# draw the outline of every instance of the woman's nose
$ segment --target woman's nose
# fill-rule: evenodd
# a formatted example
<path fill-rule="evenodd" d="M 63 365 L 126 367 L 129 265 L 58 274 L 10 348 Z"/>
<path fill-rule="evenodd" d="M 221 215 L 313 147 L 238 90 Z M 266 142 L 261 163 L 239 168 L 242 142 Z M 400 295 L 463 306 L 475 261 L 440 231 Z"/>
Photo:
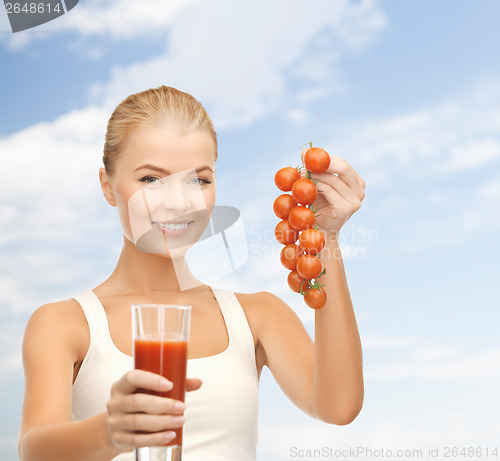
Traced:
<path fill-rule="evenodd" d="M 162 188 L 163 190 L 162 204 L 164 208 L 175 211 L 180 212 L 189 209 L 190 206 L 189 195 L 184 184 L 172 181 L 167 185 Z"/>

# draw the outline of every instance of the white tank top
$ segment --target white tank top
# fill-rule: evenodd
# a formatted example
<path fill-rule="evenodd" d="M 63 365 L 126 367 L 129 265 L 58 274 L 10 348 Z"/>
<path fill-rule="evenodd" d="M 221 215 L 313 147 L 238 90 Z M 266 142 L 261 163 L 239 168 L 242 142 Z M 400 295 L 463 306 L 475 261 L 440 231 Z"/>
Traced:
<path fill-rule="evenodd" d="M 220 307 L 229 336 L 229 344 L 226 350 L 216 355 L 188 360 L 187 376 L 201 379 L 203 383 L 200 389 L 186 393 L 186 419 L 183 436 L 183 461 L 254 461 L 256 457 L 258 409 L 258 379 L 253 338 L 243 310 L 234 293 L 211 288 Z M 112 384 L 133 368 L 133 359 L 119 350 L 112 341 L 105 311 L 99 299 L 93 291 L 89 290 L 74 298 L 81 306 L 88 322 L 90 333 L 90 345 L 72 388 L 72 412 L 74 420 L 81 420 L 105 411 Z M 134 451 L 115 456 L 116 461 L 135 461 Z"/>

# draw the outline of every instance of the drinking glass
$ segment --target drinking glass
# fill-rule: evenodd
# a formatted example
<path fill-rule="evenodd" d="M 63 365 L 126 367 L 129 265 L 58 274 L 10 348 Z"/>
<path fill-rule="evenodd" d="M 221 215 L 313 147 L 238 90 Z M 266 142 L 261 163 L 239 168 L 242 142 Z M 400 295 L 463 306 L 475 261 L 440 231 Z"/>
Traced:
<path fill-rule="evenodd" d="M 144 370 L 159 374 L 163 376 L 174 384 L 173 389 L 167 392 L 159 393 L 146 390 L 138 390 L 140 392 L 158 395 L 184 401 L 187 360 L 187 345 L 189 337 L 191 306 L 164 304 L 141 304 L 132 306 L 132 319 L 135 368 Z M 136 461 L 181 461 L 182 447 L 182 427 L 175 430 L 177 436 L 172 442 L 160 447 L 146 447 L 136 449 Z"/>

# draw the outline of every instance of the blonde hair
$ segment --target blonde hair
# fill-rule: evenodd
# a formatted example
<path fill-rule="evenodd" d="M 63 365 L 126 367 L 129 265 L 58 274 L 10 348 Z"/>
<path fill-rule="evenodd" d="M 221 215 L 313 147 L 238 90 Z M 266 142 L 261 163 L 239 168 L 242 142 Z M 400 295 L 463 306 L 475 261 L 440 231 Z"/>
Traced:
<path fill-rule="evenodd" d="M 143 91 L 129 96 L 116 107 L 108 121 L 103 152 L 103 165 L 108 174 L 113 174 L 113 162 L 120 154 L 128 138 L 133 131 L 141 127 L 159 126 L 169 124 L 186 131 L 201 129 L 206 129 L 213 138 L 215 145 L 215 156 L 217 160 L 217 136 L 212 121 L 201 103 L 191 95 L 171 87 L 161 86 L 160 87 Z"/>

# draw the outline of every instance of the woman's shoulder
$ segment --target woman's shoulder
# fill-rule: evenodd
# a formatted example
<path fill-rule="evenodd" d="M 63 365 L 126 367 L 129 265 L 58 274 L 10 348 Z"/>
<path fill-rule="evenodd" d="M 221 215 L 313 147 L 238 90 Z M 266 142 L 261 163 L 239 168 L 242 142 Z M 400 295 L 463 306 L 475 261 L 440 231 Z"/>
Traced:
<path fill-rule="evenodd" d="M 76 346 L 82 342 L 85 342 L 89 335 L 85 316 L 77 301 L 71 298 L 63 300 L 44 304 L 37 308 L 31 315 L 27 323 L 24 337 L 25 341 L 34 341 L 39 344 L 40 342 L 63 343 L 66 345 L 74 344 Z"/>
<path fill-rule="evenodd" d="M 234 292 L 234 294 L 242 306 L 254 309 L 278 309 L 282 308 L 289 307 L 282 299 L 273 293 L 268 291 L 258 291 L 260 292 L 244 293 L 238 292 Z"/>
<path fill-rule="evenodd" d="M 64 300 L 46 303 L 37 308 L 30 316 L 29 322 L 41 323 L 48 322 L 52 324 L 57 324 L 64 321 L 69 318 L 80 317 L 83 313 L 77 301 L 72 298 Z"/>
<path fill-rule="evenodd" d="M 252 333 L 256 347 L 256 359 L 259 369 L 268 362 L 267 353 L 267 349 L 272 350 L 271 345 L 281 341 L 285 343 L 289 343 L 289 336 L 285 331 L 303 331 L 303 326 L 300 319 L 294 310 L 284 301 L 279 297 L 273 293 L 268 291 L 262 291 L 254 293 L 234 293 L 241 305 L 244 311 Z"/>
<path fill-rule="evenodd" d="M 291 315 L 296 315 L 291 307 L 279 297 L 273 293 L 268 291 L 259 291 L 261 292 L 247 293 L 234 292 L 234 294 L 241 305 L 246 315 L 249 322 L 257 326 L 263 323 L 267 324 L 278 323 Z"/>

